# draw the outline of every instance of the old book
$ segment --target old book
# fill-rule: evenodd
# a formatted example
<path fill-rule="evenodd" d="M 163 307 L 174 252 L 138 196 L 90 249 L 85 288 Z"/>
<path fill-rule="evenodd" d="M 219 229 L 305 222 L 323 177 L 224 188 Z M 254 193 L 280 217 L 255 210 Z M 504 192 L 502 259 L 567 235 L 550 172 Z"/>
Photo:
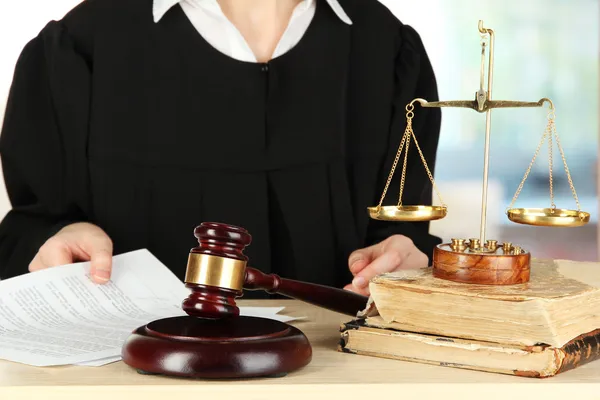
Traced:
<path fill-rule="evenodd" d="M 401 331 L 389 328 L 379 316 L 368 319 L 354 320 L 341 326 L 341 336 L 339 351 L 361 355 L 388 358 L 458 368 L 529 377 L 542 378 L 550 377 L 600 358 L 600 329 L 577 337 L 561 347 L 554 347 L 546 345 L 524 346 L 455 338 Z"/>
<path fill-rule="evenodd" d="M 533 259 L 531 263 L 531 274 L 530 283 L 505 286 L 480 285 L 460 283 L 434 278 L 430 268 L 418 270 L 408 270 L 382 275 L 372 280 L 369 287 L 371 294 L 367 308 L 359 317 L 367 318 L 366 324 L 370 325 L 369 317 L 378 316 L 377 320 L 398 331 L 411 332 L 519 346 L 534 346 L 541 345 L 559 349 L 578 336 L 600 329 L 600 263 Z"/>

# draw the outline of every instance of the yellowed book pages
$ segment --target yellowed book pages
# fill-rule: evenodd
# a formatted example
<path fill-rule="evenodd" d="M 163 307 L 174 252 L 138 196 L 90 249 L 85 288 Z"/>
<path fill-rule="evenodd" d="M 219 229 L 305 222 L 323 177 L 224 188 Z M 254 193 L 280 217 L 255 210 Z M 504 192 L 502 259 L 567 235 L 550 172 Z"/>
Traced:
<path fill-rule="evenodd" d="M 532 346 L 540 343 L 560 347 L 578 335 L 600 328 L 600 263 L 532 259 L 530 282 L 518 285 L 500 286 L 465 284 L 434 278 L 431 269 L 407 270 L 382 275 L 373 279 L 369 286 L 371 294 L 368 307 L 361 316 L 379 315 L 387 326 L 404 331 L 519 345 Z"/>
<path fill-rule="evenodd" d="M 573 369 L 590 362 L 594 362 L 600 358 L 600 329 L 575 338 L 561 348 L 546 346 L 528 346 L 506 345 L 490 342 L 451 338 L 441 336 L 399 331 L 377 327 L 385 325 L 379 316 L 365 320 L 355 320 L 341 325 L 341 338 L 338 350 L 347 353 L 416 362 L 458 368 L 537 378 L 549 377 Z"/>

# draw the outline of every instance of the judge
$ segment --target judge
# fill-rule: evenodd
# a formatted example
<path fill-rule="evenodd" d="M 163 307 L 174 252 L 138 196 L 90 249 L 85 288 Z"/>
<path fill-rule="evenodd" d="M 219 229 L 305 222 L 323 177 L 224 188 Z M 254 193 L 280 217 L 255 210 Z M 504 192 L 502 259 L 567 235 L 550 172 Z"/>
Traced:
<path fill-rule="evenodd" d="M 349 289 L 366 294 L 368 280 L 377 274 L 398 269 L 428 266 L 438 238 L 429 234 L 429 224 L 375 221 L 368 218 L 367 207 L 377 204 L 406 125 L 406 106 L 413 98 L 438 99 L 434 73 L 419 34 L 375 0 L 85 0 L 59 21 L 51 21 L 25 47 L 17 63 L 0 138 L 0 153 L 5 181 L 12 208 L 0 224 L 0 278 L 5 278 L 76 261 L 91 260 L 92 275 L 99 284 L 110 279 L 112 255 L 146 247 L 182 280 L 190 248 L 197 245 L 192 229 L 203 221 L 216 221 L 246 227 L 254 238 L 246 252 L 253 267 L 289 278 Z M 413 128 L 430 168 L 434 167 L 440 127 L 440 110 L 416 108 Z M 408 158 L 403 204 L 431 204 L 431 185 L 415 147 Z M 396 190 L 385 201 L 394 205 Z M 396 176 L 390 188 L 400 187 Z"/>

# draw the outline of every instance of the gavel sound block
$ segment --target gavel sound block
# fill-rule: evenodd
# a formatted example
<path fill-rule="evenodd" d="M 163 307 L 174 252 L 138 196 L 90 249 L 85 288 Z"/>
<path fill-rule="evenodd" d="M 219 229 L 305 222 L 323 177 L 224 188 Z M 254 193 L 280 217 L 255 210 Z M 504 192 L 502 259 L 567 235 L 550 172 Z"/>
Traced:
<path fill-rule="evenodd" d="M 347 315 L 354 316 L 366 307 L 367 297 L 341 289 L 281 278 L 276 275 L 266 275 L 255 269 L 247 266 L 248 259 L 242 252 L 251 242 L 251 236 L 244 228 L 218 223 L 203 223 L 193 231 L 200 245 L 190 250 L 185 280 L 186 286 L 192 291 L 181 306 L 188 315 L 156 320 L 136 329 L 127 339 L 122 350 L 122 358 L 125 363 L 143 373 L 196 378 L 245 378 L 265 376 L 281 376 L 308 365 L 312 358 L 312 348 L 306 336 L 297 328 L 281 322 L 264 318 L 240 316 L 235 300 L 243 295 L 243 290 L 263 290 L 269 293 L 279 294 Z"/>

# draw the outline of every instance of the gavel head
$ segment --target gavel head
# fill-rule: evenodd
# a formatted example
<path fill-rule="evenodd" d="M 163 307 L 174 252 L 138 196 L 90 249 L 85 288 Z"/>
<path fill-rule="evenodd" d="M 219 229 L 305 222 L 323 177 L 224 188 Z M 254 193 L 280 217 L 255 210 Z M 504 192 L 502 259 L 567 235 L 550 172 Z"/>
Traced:
<path fill-rule="evenodd" d="M 191 249 L 188 259 L 185 281 L 186 287 L 190 288 L 192 292 L 182 303 L 183 310 L 190 316 L 215 319 L 240 315 L 234 298 L 242 296 L 248 258 L 243 253 L 244 248 L 250 244 L 252 239 L 250 234 L 244 229 L 240 227 L 220 223 L 204 222 L 194 230 L 194 235 L 198 240 L 199 246 Z"/>

